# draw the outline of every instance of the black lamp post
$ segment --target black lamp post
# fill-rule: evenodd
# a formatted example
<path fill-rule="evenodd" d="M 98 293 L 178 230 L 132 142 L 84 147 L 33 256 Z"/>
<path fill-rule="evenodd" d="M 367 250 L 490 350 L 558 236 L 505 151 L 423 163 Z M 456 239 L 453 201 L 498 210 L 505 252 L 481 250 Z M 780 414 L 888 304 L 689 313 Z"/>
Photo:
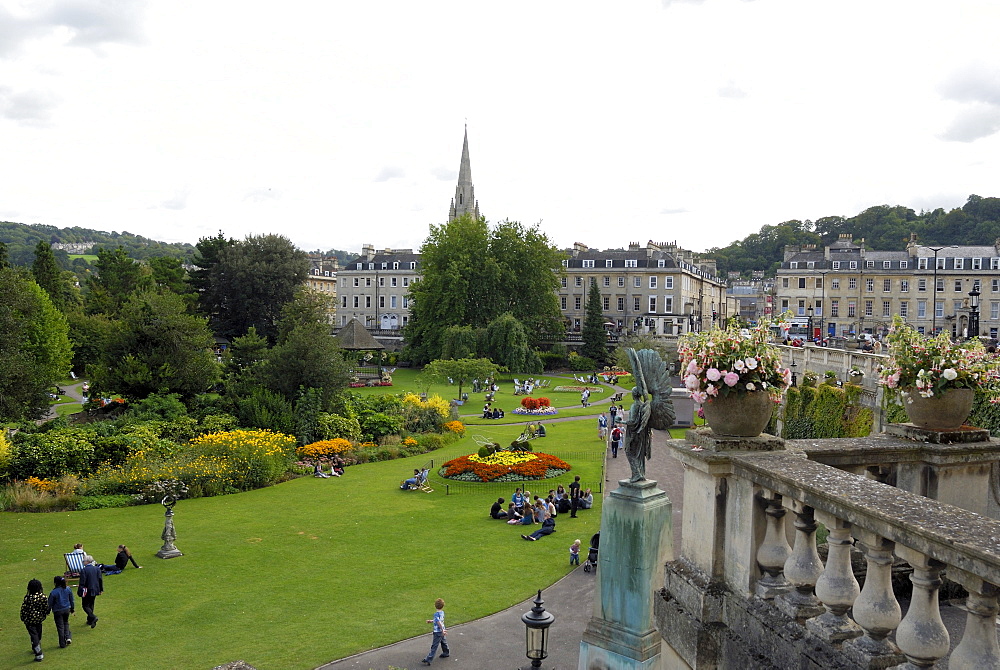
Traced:
<path fill-rule="evenodd" d="M 968 293 L 970 300 L 970 313 L 968 335 L 971 338 L 978 337 L 980 333 L 979 320 L 979 302 L 981 293 L 978 289 L 978 286 L 974 286 L 972 291 Z"/>
<path fill-rule="evenodd" d="M 932 305 L 933 309 L 932 324 L 932 336 L 936 334 L 936 319 L 937 309 L 936 307 L 938 298 L 937 295 L 937 266 L 938 252 L 947 248 L 953 248 L 957 245 L 945 245 L 947 246 L 933 247 L 924 247 L 934 252 L 933 285 L 932 293 L 933 297 Z"/>
<path fill-rule="evenodd" d="M 811 304 L 807 307 L 808 327 L 808 341 L 813 341 L 815 338 L 813 327 L 814 308 Z"/>
<path fill-rule="evenodd" d="M 548 636 L 549 628 L 554 621 L 554 616 L 550 613 L 545 611 L 540 589 L 534 603 L 534 607 L 522 616 L 522 621 L 526 627 L 526 655 L 531 661 L 530 668 L 540 668 L 543 660 L 547 658 Z"/>

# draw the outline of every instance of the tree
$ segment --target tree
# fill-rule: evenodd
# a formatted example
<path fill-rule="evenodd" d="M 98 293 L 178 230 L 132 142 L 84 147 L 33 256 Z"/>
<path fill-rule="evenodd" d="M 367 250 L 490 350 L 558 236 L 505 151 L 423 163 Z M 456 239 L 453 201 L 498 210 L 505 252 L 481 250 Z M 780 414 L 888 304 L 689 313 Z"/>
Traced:
<path fill-rule="evenodd" d="M 186 277 L 186 272 L 180 259 L 164 256 L 151 258 L 147 262 L 151 270 L 153 282 L 160 291 L 169 291 L 181 296 L 186 303 L 193 306 L 196 301 L 197 297 Z"/>
<path fill-rule="evenodd" d="M 10 263 L 8 247 L 4 242 L 0 242 L 0 270 L 10 267 Z"/>
<path fill-rule="evenodd" d="M 326 326 L 328 331 L 327 318 L 330 308 L 330 300 L 327 296 L 302 285 L 295 289 L 294 298 L 281 308 L 281 319 L 277 326 L 277 340 L 280 344 L 285 341 L 292 330 L 299 326 L 317 324 Z"/>
<path fill-rule="evenodd" d="M 10 268 L 0 268 L 0 422 L 40 418 L 48 408 L 48 392 L 56 382 L 68 375 L 72 353 L 65 316 L 55 308 L 45 291 L 29 276 Z"/>
<path fill-rule="evenodd" d="M 297 399 L 300 387 L 317 389 L 321 390 L 322 408 L 328 410 L 334 395 L 348 386 L 348 366 L 335 339 L 329 332 L 329 327 L 323 324 L 313 323 L 297 326 L 290 331 L 284 341 L 270 350 L 267 361 L 261 371 L 261 379 L 264 386 L 293 402 Z"/>
<path fill-rule="evenodd" d="M 512 314 L 507 313 L 495 319 L 488 325 L 486 335 L 487 351 L 488 357 L 498 365 L 516 373 L 535 372 L 539 370 L 529 369 L 529 363 L 531 350 L 528 344 L 528 337 L 524 327 Z"/>
<path fill-rule="evenodd" d="M 205 263 L 204 274 L 194 271 L 194 284 L 199 290 L 199 302 L 202 312 L 209 316 L 213 329 L 219 334 L 231 338 L 244 335 L 252 325 L 272 343 L 277 339 L 277 326 L 283 306 L 293 299 L 295 292 L 305 281 L 308 270 L 308 263 L 305 253 L 297 249 L 287 238 L 277 235 L 249 236 L 241 241 L 231 243 L 223 239 L 219 238 L 199 241 L 200 263 Z M 218 258 L 213 262 L 210 258 L 213 254 Z"/>
<path fill-rule="evenodd" d="M 425 367 L 423 373 L 437 379 L 440 384 L 450 379 L 459 385 L 459 398 L 461 398 L 463 386 L 475 379 L 483 380 L 495 377 L 500 368 L 488 358 L 465 358 L 453 360 L 438 359 L 431 362 Z"/>
<path fill-rule="evenodd" d="M 64 305 L 63 272 L 57 262 L 50 246 L 47 242 L 39 241 L 35 249 L 35 257 L 32 267 L 32 274 L 36 282 L 48 295 L 54 306 L 61 311 L 65 309 Z"/>
<path fill-rule="evenodd" d="M 444 332 L 451 326 L 468 326 L 482 328 L 501 315 L 508 312 L 523 324 L 531 341 L 558 328 L 559 312 L 556 296 L 561 255 L 536 226 L 526 227 L 517 222 L 503 221 L 491 230 L 484 218 L 475 219 L 467 215 L 442 225 L 432 227 L 421 249 L 421 278 L 411 285 L 411 313 L 406 335 L 412 360 L 422 362 L 443 357 Z"/>
<path fill-rule="evenodd" d="M 94 393 L 119 394 L 130 400 L 142 399 L 153 393 L 178 393 L 185 400 L 208 390 L 219 379 L 219 366 L 212 351 L 213 339 L 205 318 L 187 314 L 183 300 L 178 295 L 147 292 L 132 296 L 121 308 L 121 319 L 114 326 L 99 364 L 89 366 L 87 370 Z"/>
<path fill-rule="evenodd" d="M 127 256 L 124 248 L 120 246 L 113 250 L 102 249 L 98 251 L 97 275 L 90 278 L 88 282 L 90 293 L 86 301 L 88 313 L 102 313 L 115 315 L 132 296 L 153 289 L 154 285 L 150 270 Z"/>
<path fill-rule="evenodd" d="M 605 318 L 603 310 L 601 293 L 596 281 L 593 277 L 590 282 L 590 286 L 586 306 L 586 314 L 582 330 L 582 336 L 583 344 L 581 350 L 581 354 L 592 359 L 600 366 L 604 365 L 608 357 L 607 344 L 607 334 L 604 327 Z"/>
<path fill-rule="evenodd" d="M 456 359 L 463 358 L 477 354 L 477 334 L 471 326 L 451 326 L 445 330 L 442 336 L 442 358 L 451 359 Z"/>

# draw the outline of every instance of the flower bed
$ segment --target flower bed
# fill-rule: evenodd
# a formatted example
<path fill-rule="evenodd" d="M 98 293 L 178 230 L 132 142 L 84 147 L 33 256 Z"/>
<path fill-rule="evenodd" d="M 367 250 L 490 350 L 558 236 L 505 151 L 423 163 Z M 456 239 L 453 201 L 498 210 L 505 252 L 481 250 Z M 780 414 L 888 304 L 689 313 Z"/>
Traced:
<path fill-rule="evenodd" d="M 581 393 L 585 390 L 589 389 L 591 393 L 602 393 L 606 390 L 603 387 L 594 385 L 582 386 L 584 385 L 561 385 L 553 388 L 552 390 L 556 392 L 574 392 Z"/>
<path fill-rule="evenodd" d="M 527 409 L 523 407 L 513 409 L 511 413 L 524 415 L 543 416 L 553 415 L 558 413 L 557 409 L 553 407 L 543 407 L 536 409 Z"/>
<path fill-rule="evenodd" d="M 571 466 L 561 459 L 546 453 L 499 451 L 483 458 L 476 454 L 465 455 L 446 462 L 440 472 L 441 476 L 448 479 L 477 482 L 500 482 L 547 479 L 558 476 L 570 470 Z"/>

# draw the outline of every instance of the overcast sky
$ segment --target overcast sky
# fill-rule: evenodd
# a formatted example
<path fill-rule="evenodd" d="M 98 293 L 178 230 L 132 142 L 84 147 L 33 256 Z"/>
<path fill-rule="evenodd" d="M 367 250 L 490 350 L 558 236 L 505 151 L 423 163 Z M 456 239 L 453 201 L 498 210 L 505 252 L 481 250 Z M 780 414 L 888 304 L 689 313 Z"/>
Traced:
<path fill-rule="evenodd" d="M 556 245 L 620 246 L 632 241 L 674 241 L 696 252 L 739 239 L 769 223 L 856 213 L 875 204 L 902 204 L 916 210 L 962 206 L 969 194 L 1000 197 L 1000 2 L 993 0 L 668 0 L 505 2 L 378 1 L 54 0 L 47 2 L 0 0 L 0 220 L 125 231 L 167 241 L 193 242 L 221 229 L 231 237 L 278 231 L 303 248 L 419 247 L 431 224 L 444 223 L 457 178 L 464 124 L 468 124 L 473 179 L 482 212 L 488 219 L 538 223 Z"/>

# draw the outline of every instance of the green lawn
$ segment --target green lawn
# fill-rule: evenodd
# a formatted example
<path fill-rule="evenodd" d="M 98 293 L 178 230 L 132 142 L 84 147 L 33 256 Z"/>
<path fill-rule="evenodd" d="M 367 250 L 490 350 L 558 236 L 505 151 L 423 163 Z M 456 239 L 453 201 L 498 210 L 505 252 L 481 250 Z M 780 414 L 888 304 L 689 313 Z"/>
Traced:
<path fill-rule="evenodd" d="M 231 496 L 182 501 L 176 508 L 177 547 L 186 555 L 166 562 L 153 556 L 161 544 L 163 509 L 156 506 L 45 514 L 0 513 L 0 668 L 31 665 L 27 636 L 17 614 L 27 580 L 37 576 L 50 591 L 52 576 L 64 570 L 63 553 L 79 542 L 101 562 L 112 562 L 117 544 L 127 543 L 144 569 L 105 578 L 106 593 L 97 600 L 98 628 L 88 628 L 80 604 L 72 620 L 74 645 L 67 650 L 58 649 L 51 617 L 46 621 L 43 642 L 46 667 L 148 667 L 156 658 L 163 667 L 202 669 L 240 658 L 261 669 L 313 668 L 327 661 L 423 633 L 435 597 L 446 598 L 450 623 L 459 623 L 487 615 L 522 601 L 568 572 L 567 547 L 578 537 L 586 543 L 600 525 L 600 496 L 595 496 L 595 508 L 574 519 L 559 517 L 556 534 L 531 544 L 520 539 L 521 528 L 488 519 L 488 509 L 498 490 L 507 499 L 515 486 L 454 487 L 448 496 L 441 478 L 432 475 L 433 494 L 399 491 L 399 481 L 432 457 L 436 466 L 450 458 L 476 450 L 471 434 L 486 434 L 509 442 L 521 429 L 515 425 L 471 429 L 465 439 L 433 453 L 402 460 L 351 466 L 342 479 L 301 478 L 269 488 Z M 533 443 L 536 449 L 560 456 L 575 466 L 569 474 L 528 487 L 537 493 L 581 475 L 584 485 L 596 488 L 603 476 L 603 447 L 590 420 L 551 424 L 548 437 Z M 526 565 L 530 577 L 521 576 L 511 565 Z"/>
<path fill-rule="evenodd" d="M 81 258 L 90 263 L 94 263 L 98 260 L 98 256 L 91 254 L 68 254 L 68 257 L 71 261 L 78 258 Z"/>

